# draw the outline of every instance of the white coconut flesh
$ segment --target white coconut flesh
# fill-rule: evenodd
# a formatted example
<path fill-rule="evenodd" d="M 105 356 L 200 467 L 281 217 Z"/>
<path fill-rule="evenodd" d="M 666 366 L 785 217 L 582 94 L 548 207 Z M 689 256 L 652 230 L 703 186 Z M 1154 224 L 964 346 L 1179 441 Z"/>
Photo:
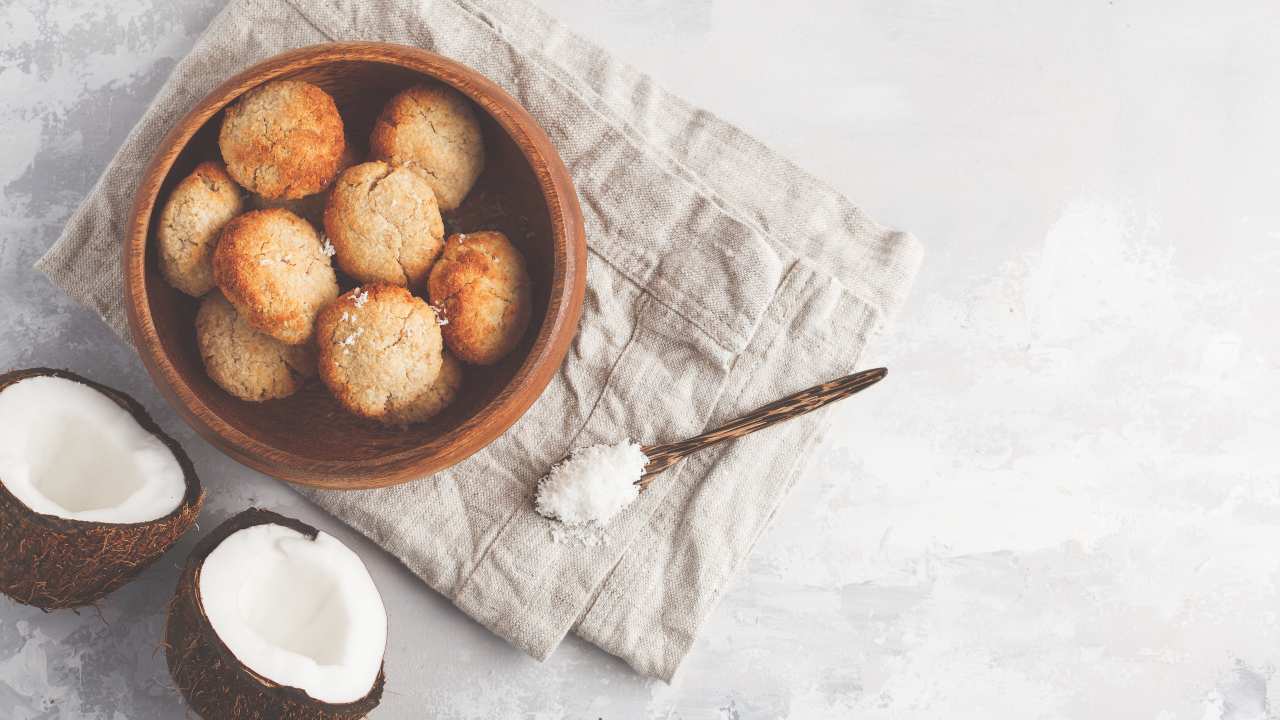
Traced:
<path fill-rule="evenodd" d="M 23 379 L 0 391 L 0 481 L 20 501 L 35 512 L 75 520 L 109 523 L 134 523 L 154 520 L 168 515 L 180 505 L 187 490 L 183 470 L 169 447 L 141 426 L 128 411 L 97 390 L 72 380 L 47 375 Z"/>
<path fill-rule="evenodd" d="M 332 536 L 320 532 L 313 541 L 292 528 L 264 523 L 229 534 L 206 558 L 200 570 L 198 588 L 204 611 L 215 633 L 244 666 L 277 684 L 298 688 L 320 702 L 339 704 L 359 700 L 370 692 L 379 674 L 386 642 L 387 626 L 384 604 L 366 568 L 357 555 Z"/>

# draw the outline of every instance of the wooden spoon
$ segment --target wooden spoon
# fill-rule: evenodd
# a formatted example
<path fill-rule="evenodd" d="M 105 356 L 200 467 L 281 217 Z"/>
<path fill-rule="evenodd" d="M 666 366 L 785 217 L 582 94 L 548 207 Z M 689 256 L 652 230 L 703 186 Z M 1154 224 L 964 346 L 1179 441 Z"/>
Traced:
<path fill-rule="evenodd" d="M 635 483 L 643 489 L 657 476 L 688 455 L 725 440 L 741 437 L 762 429 L 816 410 L 836 401 L 854 395 L 886 377 L 887 368 L 874 368 L 849 375 L 798 392 L 768 404 L 717 429 L 677 442 L 645 446 L 642 449 L 648 459 L 644 475 Z"/>

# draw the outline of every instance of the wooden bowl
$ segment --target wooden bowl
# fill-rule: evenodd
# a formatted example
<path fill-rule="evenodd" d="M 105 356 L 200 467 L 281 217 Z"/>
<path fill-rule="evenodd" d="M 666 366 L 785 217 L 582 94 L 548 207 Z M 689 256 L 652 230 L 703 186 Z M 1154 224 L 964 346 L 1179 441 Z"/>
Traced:
<path fill-rule="evenodd" d="M 517 102 L 481 74 L 441 56 L 410 47 L 376 43 L 347 43 L 313 46 L 278 55 L 231 78 L 211 92 L 166 135 L 139 185 L 123 251 L 127 311 L 132 337 L 144 363 L 163 394 L 201 435 L 238 461 L 270 475 L 301 484 L 342 489 L 379 487 L 423 477 L 467 458 L 510 427 L 540 395 L 561 364 L 577 328 L 585 286 L 586 254 L 582 215 L 569 174 L 546 134 Z M 437 419 L 403 428 L 386 427 L 357 417 L 342 409 L 318 380 L 290 398 L 262 403 L 242 402 L 222 390 L 208 378 L 195 343 L 194 317 L 199 302 L 170 287 L 158 272 L 154 236 L 158 207 L 173 186 L 202 160 L 218 158 L 217 139 L 222 110 L 247 90 L 280 77 L 304 79 L 325 89 L 337 100 L 353 147 L 365 154 L 372 124 L 386 101 L 399 90 L 427 79 L 443 81 L 471 99 L 479 112 L 487 151 L 486 169 L 461 208 L 445 217 L 449 230 L 501 229 L 525 255 L 533 285 L 533 320 L 521 346 L 498 365 L 484 368 L 467 366 L 462 396 Z"/>

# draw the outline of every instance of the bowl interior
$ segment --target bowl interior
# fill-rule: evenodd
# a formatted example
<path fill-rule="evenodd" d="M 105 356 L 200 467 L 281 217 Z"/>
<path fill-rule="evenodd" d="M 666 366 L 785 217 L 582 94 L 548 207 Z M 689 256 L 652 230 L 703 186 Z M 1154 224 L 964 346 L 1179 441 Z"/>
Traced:
<path fill-rule="evenodd" d="M 446 233 L 500 229 L 525 256 L 532 283 L 532 320 L 521 345 L 500 363 L 490 367 L 466 366 L 461 396 L 443 413 L 430 421 L 402 428 L 389 427 L 359 418 L 341 408 L 317 378 L 290 398 L 260 403 L 243 402 L 220 389 L 206 375 L 195 341 L 194 318 L 199 302 L 170 287 L 158 271 L 154 238 L 159 211 L 173 186 L 201 161 L 218 158 L 217 137 L 223 114 L 219 111 L 194 134 L 173 164 L 162 185 L 148 228 L 145 277 L 146 297 L 162 350 L 190 390 L 214 413 L 238 431 L 264 445 L 304 461 L 359 463 L 395 455 L 427 456 L 484 407 L 498 400 L 527 357 L 547 317 L 556 260 L 550 213 L 536 174 L 516 143 L 491 115 L 473 103 L 483 129 L 487 157 L 484 171 L 461 207 L 445 216 Z M 284 75 L 314 83 L 332 94 L 344 119 L 348 140 L 363 161 L 367 156 L 370 130 L 384 103 L 399 90 L 430 78 L 416 71 L 388 63 L 338 60 Z M 356 284 L 338 273 L 343 292 Z"/>

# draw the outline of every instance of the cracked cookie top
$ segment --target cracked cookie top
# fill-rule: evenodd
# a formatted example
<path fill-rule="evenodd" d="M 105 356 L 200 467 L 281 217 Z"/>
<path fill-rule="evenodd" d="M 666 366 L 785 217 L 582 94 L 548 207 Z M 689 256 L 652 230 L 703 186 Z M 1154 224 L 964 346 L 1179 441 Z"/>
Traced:
<path fill-rule="evenodd" d="M 316 374 L 314 350 L 310 344 L 288 345 L 250 326 L 220 292 L 213 292 L 203 299 L 196 317 L 196 334 L 198 347 L 206 370 L 211 379 L 229 393 L 241 399 L 256 402 L 287 397 L 301 388 L 305 381 Z"/>
<path fill-rule="evenodd" d="M 531 309 L 530 282 L 522 255 L 500 231 L 480 231 L 449 236 L 441 257 L 432 269 L 428 283 L 429 294 L 433 305 L 441 309 L 447 322 L 442 329 L 446 344 L 460 359 L 471 364 L 488 365 L 496 363 L 513 350 L 522 338 L 529 324 Z"/>
<path fill-rule="evenodd" d="M 219 136 L 219 147 L 228 172 L 240 185 L 266 199 L 294 199 L 318 193 L 330 184 L 338 172 L 345 146 L 343 122 L 332 97 L 315 85 L 300 80 L 278 80 L 264 84 L 249 91 L 226 110 Z"/>
<path fill-rule="evenodd" d="M 262 209 L 280 207 L 291 211 L 318 227 L 322 227 L 324 209 L 335 182 L 318 193 L 295 199 L 275 198 L 273 199 L 250 193 L 245 201 L 250 209 Z M 357 151 L 351 144 L 347 144 L 340 158 L 338 173 L 339 174 L 361 161 Z"/>
<path fill-rule="evenodd" d="M 160 269 L 167 282 L 188 295 L 200 297 L 213 288 L 212 257 L 220 232 L 226 223 L 242 211 L 243 205 L 240 189 L 228 175 L 220 162 L 208 161 L 201 163 L 174 187 L 162 209 L 157 230 Z"/>
<path fill-rule="evenodd" d="M 446 211 L 457 208 L 475 183 L 484 167 L 485 157 L 481 129 L 470 101 L 457 91 L 442 84 L 427 84 L 412 87 L 396 95 L 387 103 L 376 122 L 370 139 L 371 156 L 398 165 L 409 166 L 422 173 L 433 189 L 440 208 Z"/>
<path fill-rule="evenodd" d="M 436 315 L 431 306 L 402 287 L 384 284 L 373 284 L 352 289 L 322 311 L 317 319 L 316 332 L 320 376 L 341 404 L 355 414 L 389 423 L 415 422 L 437 411 L 452 398 L 460 381 L 460 373 L 447 375 L 444 382 L 455 389 L 436 387 L 443 363 L 441 334 Z"/>
<path fill-rule="evenodd" d="M 301 218 L 282 207 L 248 212 L 235 218 L 225 226 L 214 254 L 214 280 L 227 298 L 250 325 L 288 344 L 301 344 L 311 338 L 316 313 L 338 295 L 337 279 L 324 246 L 314 228 Z"/>
<path fill-rule="evenodd" d="M 394 167 L 380 160 L 353 166 L 341 174 L 331 189 L 324 215 L 325 230 L 335 249 L 338 266 L 358 281 L 365 283 L 379 282 L 419 289 L 424 288 L 428 272 L 443 248 L 443 224 L 433 190 L 422 175 L 403 167 Z"/>

